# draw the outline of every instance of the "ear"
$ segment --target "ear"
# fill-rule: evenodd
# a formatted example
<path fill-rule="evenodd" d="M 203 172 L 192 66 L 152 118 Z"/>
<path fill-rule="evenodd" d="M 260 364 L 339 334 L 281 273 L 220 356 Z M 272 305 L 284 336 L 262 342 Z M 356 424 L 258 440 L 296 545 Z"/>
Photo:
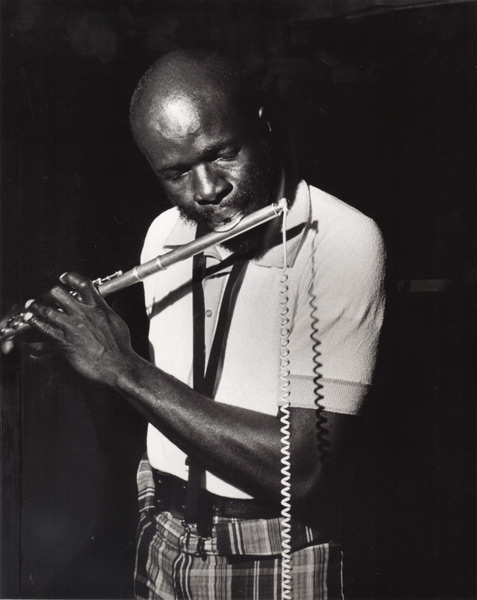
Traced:
<path fill-rule="evenodd" d="M 269 133 L 271 133 L 272 129 L 270 123 L 267 118 L 266 115 L 266 110 L 263 105 L 259 108 L 258 115 L 259 119 L 267 128 Z"/>

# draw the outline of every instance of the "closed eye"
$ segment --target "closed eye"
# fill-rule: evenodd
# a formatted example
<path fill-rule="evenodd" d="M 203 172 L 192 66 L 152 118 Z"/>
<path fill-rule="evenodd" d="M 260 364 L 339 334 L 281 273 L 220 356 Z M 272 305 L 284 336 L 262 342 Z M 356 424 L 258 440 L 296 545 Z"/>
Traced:
<path fill-rule="evenodd" d="M 164 174 L 165 179 L 168 181 L 173 182 L 178 181 L 186 175 L 189 171 L 185 170 L 183 171 L 170 171 Z"/>
<path fill-rule="evenodd" d="M 224 160 L 226 161 L 235 159 L 238 155 L 241 149 L 237 149 L 233 148 L 235 149 L 230 149 L 221 151 L 218 155 L 216 159 L 217 160 Z"/>
<path fill-rule="evenodd" d="M 201 160 L 205 164 L 215 163 L 224 161 L 225 162 L 232 161 L 237 158 L 240 152 L 240 148 L 232 147 L 226 147 L 222 149 L 213 148 L 205 152 Z M 182 169 L 182 165 L 176 164 L 176 165 L 167 166 L 160 171 L 160 175 L 168 182 L 177 182 L 186 176 L 190 171 L 189 165 L 185 165 Z"/>

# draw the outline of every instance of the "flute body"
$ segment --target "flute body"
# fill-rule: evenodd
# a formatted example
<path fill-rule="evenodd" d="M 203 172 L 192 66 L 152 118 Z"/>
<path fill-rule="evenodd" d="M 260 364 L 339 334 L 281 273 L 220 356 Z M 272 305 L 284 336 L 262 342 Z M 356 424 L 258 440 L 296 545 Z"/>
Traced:
<path fill-rule="evenodd" d="M 209 247 L 221 243 L 271 220 L 283 213 L 287 206 L 286 198 L 282 198 L 279 202 L 260 209 L 244 217 L 240 222 L 230 229 L 225 231 L 213 231 L 199 238 L 135 267 L 127 272 L 120 271 L 104 278 L 93 281 L 102 296 L 106 296 L 142 281 L 147 277 L 176 263 L 187 259 L 203 251 Z M 30 327 L 28 323 L 23 320 L 24 313 L 20 313 L 9 318 L 4 328 L 0 330 L 0 343 L 12 338 Z"/>

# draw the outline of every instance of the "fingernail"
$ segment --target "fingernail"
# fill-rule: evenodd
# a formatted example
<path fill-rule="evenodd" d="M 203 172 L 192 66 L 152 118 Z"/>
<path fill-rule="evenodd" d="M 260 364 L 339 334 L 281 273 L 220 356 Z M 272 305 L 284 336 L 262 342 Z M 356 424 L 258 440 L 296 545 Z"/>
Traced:
<path fill-rule="evenodd" d="M 66 271 L 65 273 L 61 274 L 59 278 L 59 279 L 63 284 L 64 282 L 64 278 L 66 277 L 67 273 Z"/>
<path fill-rule="evenodd" d="M 27 310 L 35 300 L 34 299 L 30 299 L 26 301 L 24 306 Z"/>
<path fill-rule="evenodd" d="M 23 316 L 23 320 L 24 322 L 28 322 L 33 316 L 33 313 L 29 312 L 26 312 Z"/>

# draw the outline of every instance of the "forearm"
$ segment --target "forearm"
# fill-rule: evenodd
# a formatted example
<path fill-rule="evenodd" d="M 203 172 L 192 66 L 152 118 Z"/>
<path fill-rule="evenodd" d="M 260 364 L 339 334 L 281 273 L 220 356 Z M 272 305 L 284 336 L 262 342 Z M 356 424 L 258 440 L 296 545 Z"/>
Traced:
<path fill-rule="evenodd" d="M 146 419 L 193 459 L 218 477 L 254 496 L 278 500 L 280 496 L 281 464 L 280 420 L 277 416 L 216 402 L 198 393 L 137 355 L 131 347 L 129 332 L 125 323 L 112 311 L 89 281 L 75 274 L 67 274 L 64 281 L 80 294 L 81 300 L 71 296 L 62 286 L 55 287 L 49 293 L 51 300 L 63 310 L 36 302 L 30 305 L 30 323 L 43 334 L 52 340 L 74 368 L 88 379 L 99 382 L 120 392 Z M 330 475 L 340 469 L 339 464 L 343 455 L 343 442 L 347 428 L 342 415 L 329 414 L 328 454 L 332 460 L 327 463 L 331 468 L 325 468 L 318 450 L 316 410 L 293 408 L 291 412 L 291 446 L 292 498 L 295 504 L 312 508 L 329 487 Z"/>
<path fill-rule="evenodd" d="M 89 281 L 75 274 L 67 274 L 64 281 L 79 294 L 81 302 L 60 285 L 49 291 L 50 306 L 35 302 L 29 306 L 29 322 L 38 330 L 53 341 L 76 370 L 87 378 L 101 383 L 118 391 L 151 423 L 187 454 L 217 476 L 255 496 L 278 498 L 280 484 L 280 424 L 275 416 L 225 405 L 203 396 L 142 358 L 131 349 L 129 332 L 125 323 L 112 311 Z M 55 305 L 60 306 L 62 310 L 58 311 Z"/>
<path fill-rule="evenodd" d="M 187 454 L 217 476 L 253 495 L 278 499 L 280 486 L 280 423 L 276 416 L 266 414 L 216 402 L 200 394 L 178 380 L 162 371 L 147 361 L 134 354 L 120 371 L 114 387 L 151 423 Z"/>

